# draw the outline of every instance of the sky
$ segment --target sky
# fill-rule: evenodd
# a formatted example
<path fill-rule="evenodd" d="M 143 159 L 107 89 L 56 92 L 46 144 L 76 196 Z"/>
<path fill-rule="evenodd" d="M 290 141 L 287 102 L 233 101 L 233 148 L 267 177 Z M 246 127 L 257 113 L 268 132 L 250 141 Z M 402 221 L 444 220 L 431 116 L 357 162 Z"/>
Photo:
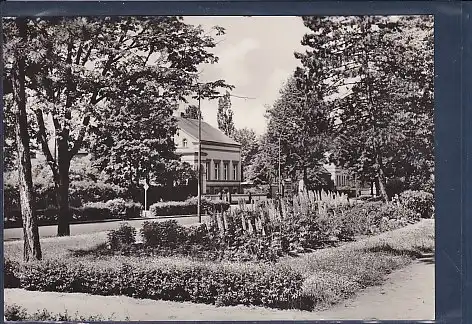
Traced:
<path fill-rule="evenodd" d="M 218 79 L 222 79 L 236 87 L 230 92 L 236 96 L 248 97 L 252 99 L 242 99 L 231 96 L 232 109 L 234 113 L 234 122 L 236 128 L 248 127 L 253 129 L 259 135 L 265 131 L 266 123 L 265 115 L 266 105 L 272 105 L 278 97 L 280 88 L 298 65 L 298 61 L 294 56 L 294 51 L 304 51 L 300 43 L 303 36 L 308 30 L 300 17 L 229 17 L 196 16 L 183 18 L 189 24 L 200 25 L 206 30 L 210 31 L 212 26 L 220 26 L 225 28 L 225 34 L 216 38 L 218 45 L 211 51 L 219 57 L 219 62 L 215 64 L 202 66 L 201 71 L 202 81 L 210 81 Z M 217 128 L 217 100 L 201 102 L 203 120 Z"/>

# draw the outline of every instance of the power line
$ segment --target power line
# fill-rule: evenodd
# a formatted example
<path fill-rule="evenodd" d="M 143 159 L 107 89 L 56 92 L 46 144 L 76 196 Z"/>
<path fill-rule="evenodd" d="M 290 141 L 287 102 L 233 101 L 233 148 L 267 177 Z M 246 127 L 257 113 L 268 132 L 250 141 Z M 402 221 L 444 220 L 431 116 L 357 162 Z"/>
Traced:
<path fill-rule="evenodd" d="M 253 100 L 258 98 L 243 96 L 241 96 L 230 94 L 230 97 L 234 97 L 242 99 L 248 99 Z"/>

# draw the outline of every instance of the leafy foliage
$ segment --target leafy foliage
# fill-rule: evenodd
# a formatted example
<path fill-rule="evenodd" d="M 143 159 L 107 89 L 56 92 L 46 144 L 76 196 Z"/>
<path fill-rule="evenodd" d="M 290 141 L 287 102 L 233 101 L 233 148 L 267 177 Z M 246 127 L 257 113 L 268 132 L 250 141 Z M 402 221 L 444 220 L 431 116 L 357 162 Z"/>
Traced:
<path fill-rule="evenodd" d="M 119 265 L 113 262 L 101 261 L 95 262 L 47 261 L 40 263 L 25 264 L 21 271 L 21 284 L 24 289 L 31 290 L 65 292 L 80 292 L 107 296 L 116 295 L 123 295 L 136 298 L 144 298 L 161 300 L 186 301 L 201 303 L 224 305 L 235 305 L 239 304 L 263 306 L 277 308 L 299 308 L 304 306 L 300 301 L 300 289 L 303 280 L 302 276 L 283 267 L 270 267 L 254 265 L 241 266 L 228 264 L 219 264 L 188 262 L 176 260 L 166 260 L 151 262 L 135 260 Z"/>
<path fill-rule="evenodd" d="M 402 205 L 418 214 L 423 218 L 430 218 L 434 216 L 434 197 L 432 193 L 421 191 L 415 191 L 409 190 L 402 193 L 399 198 Z"/>
<path fill-rule="evenodd" d="M 111 249 L 118 250 L 125 246 L 135 243 L 136 229 L 132 226 L 125 224 L 120 225 L 119 229 L 109 231 L 107 234 L 108 247 Z"/>
<path fill-rule="evenodd" d="M 303 179 L 310 189 L 325 187 L 328 186 L 320 166 L 324 160 L 324 155 L 329 143 L 330 118 L 324 103 L 313 90 L 311 82 L 315 80 L 308 80 L 303 71 L 299 69 L 288 80 L 280 91 L 280 96 L 273 105 L 267 109 L 268 124 L 266 133 L 260 146 L 261 150 L 255 160 L 254 175 L 265 173 L 263 179 L 275 178 L 268 173 L 278 170 L 278 154 L 280 149 L 282 178 Z"/>
<path fill-rule="evenodd" d="M 405 177 L 405 183 L 414 188 L 429 180 L 433 171 L 433 24 L 431 16 L 412 16 L 396 18 L 375 16 L 346 17 L 303 17 L 304 23 L 311 31 L 305 35 L 301 43 L 309 48 L 305 53 L 296 53 L 306 71 L 317 71 L 321 68 L 327 86 L 317 92 L 328 101 L 337 122 L 331 159 L 338 164 L 358 174 L 361 179 L 368 181 L 376 181 L 381 190 L 382 197 L 387 200 L 386 180 L 391 177 Z"/>
<path fill-rule="evenodd" d="M 196 198 L 191 198 L 182 202 L 178 201 L 160 202 L 151 205 L 149 209 L 151 214 L 156 217 L 157 216 L 185 215 L 193 215 L 197 213 L 197 203 L 198 203 Z M 203 212 L 226 211 L 228 210 L 230 206 L 228 202 L 217 200 L 211 200 L 204 198 L 202 200 L 202 208 Z"/>
<path fill-rule="evenodd" d="M 243 177 L 247 179 L 247 174 L 250 168 L 253 164 L 256 156 L 260 148 L 259 143 L 254 130 L 245 127 L 241 129 L 234 129 L 234 130 L 231 136 L 235 141 L 241 144 L 241 162 L 243 169 Z"/>
<path fill-rule="evenodd" d="M 4 312 L 5 319 L 8 321 L 22 321 L 41 322 L 45 321 L 56 322 L 61 322 L 65 321 L 69 322 L 78 321 L 98 321 L 113 320 L 113 316 L 107 319 L 102 316 L 98 315 L 90 316 L 87 317 L 83 316 L 79 316 L 77 312 L 75 315 L 69 315 L 66 311 L 63 313 L 54 314 L 45 309 L 36 312 L 28 315 L 27 309 L 15 304 L 14 304 L 12 305 L 6 305 Z"/>
<path fill-rule="evenodd" d="M 137 183 L 137 177 L 152 177 L 151 171 L 158 174 L 168 160 L 176 160 L 171 138 L 177 128 L 172 116 L 177 103 L 196 92 L 195 85 L 198 80 L 197 67 L 201 64 L 213 64 L 219 59 L 209 51 L 216 45 L 212 35 L 205 34 L 201 27 L 185 24 L 181 17 L 87 17 L 35 19 L 27 19 L 26 39 L 19 39 L 18 30 L 12 20 L 7 19 L 4 24 L 4 56 L 7 85 L 16 69 L 13 64 L 16 51 L 20 50 L 26 57 L 25 69 L 28 98 L 27 106 L 36 116 L 37 132 L 34 134 L 52 171 L 60 209 L 59 235 L 69 235 L 68 215 L 69 166 L 71 160 L 88 141 L 101 169 L 113 169 L 121 183 L 128 182 Z M 218 88 L 227 86 L 222 79 L 204 84 L 203 97 L 214 95 Z M 52 153 L 48 143 L 52 140 L 57 144 L 57 154 Z M 217 34 L 223 33 L 222 28 L 217 28 Z"/>
<path fill-rule="evenodd" d="M 198 119 L 200 117 L 203 121 L 203 117 L 200 112 L 198 106 L 194 105 L 188 105 L 185 109 L 184 115 L 185 113 L 186 118 L 194 119 Z"/>

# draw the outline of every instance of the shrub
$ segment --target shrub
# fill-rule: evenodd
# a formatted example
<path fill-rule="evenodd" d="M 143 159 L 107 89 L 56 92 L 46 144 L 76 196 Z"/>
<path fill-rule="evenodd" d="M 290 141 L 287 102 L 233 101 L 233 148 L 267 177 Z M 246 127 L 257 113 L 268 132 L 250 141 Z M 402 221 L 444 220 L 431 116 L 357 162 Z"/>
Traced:
<path fill-rule="evenodd" d="M 188 235 L 185 228 L 177 223 L 174 219 L 162 222 L 144 222 L 142 228 L 140 232 L 142 236 L 144 245 L 154 247 L 176 248 L 178 245 L 186 243 Z"/>
<path fill-rule="evenodd" d="M 130 201 L 126 201 L 120 197 L 116 199 L 108 200 L 105 204 L 106 207 L 109 208 L 111 214 L 116 217 L 123 219 L 135 218 L 139 217 L 142 208 L 141 204 Z"/>
<path fill-rule="evenodd" d="M 197 198 L 194 197 L 182 202 L 179 201 L 161 202 L 151 205 L 149 209 L 151 214 L 156 217 L 161 216 L 184 215 L 193 215 L 197 213 Z M 218 200 L 211 200 L 202 198 L 202 212 L 220 212 L 229 210 L 230 204 L 224 201 Z"/>
<path fill-rule="evenodd" d="M 423 191 L 418 191 L 408 190 L 401 193 L 400 197 L 400 201 L 402 205 L 418 214 L 423 218 L 429 218 L 433 217 L 434 213 L 434 198 L 433 194 Z"/>
<path fill-rule="evenodd" d="M 80 220 L 90 220 L 90 221 L 110 219 L 114 216 L 105 202 L 90 202 L 92 203 L 87 203 L 83 206 L 77 209 L 80 211 L 77 219 Z"/>
<path fill-rule="evenodd" d="M 19 288 L 20 286 L 20 281 L 17 275 L 18 270 L 20 265 L 16 262 L 5 259 L 4 264 L 4 288 Z"/>
<path fill-rule="evenodd" d="M 113 295 L 123 295 L 131 297 L 159 300 L 186 301 L 209 304 L 230 305 L 244 304 L 277 308 L 302 308 L 307 305 L 301 301 L 300 295 L 303 279 L 301 275 L 286 268 L 276 266 L 199 263 L 173 259 L 167 260 L 145 260 L 130 259 L 132 263 L 120 263 L 105 261 L 98 261 L 91 263 L 72 261 L 47 261 L 25 264 L 21 278 L 22 287 L 29 290 L 64 292 L 77 292 L 108 296 Z"/>
<path fill-rule="evenodd" d="M 124 223 L 118 229 L 109 231 L 107 234 L 109 248 L 114 250 L 118 250 L 124 247 L 135 243 L 136 229 L 128 224 Z"/>
<path fill-rule="evenodd" d="M 69 322 L 76 321 L 103 321 L 107 319 L 100 315 L 84 317 L 86 316 L 79 316 L 77 312 L 74 316 L 69 315 L 66 310 L 64 313 L 54 314 L 50 312 L 45 309 L 36 312 L 32 314 L 28 314 L 26 308 L 14 304 L 12 305 L 7 305 L 4 310 L 4 316 L 7 321 L 23 321 L 40 322 L 45 321 L 60 322 L 65 321 Z M 108 320 L 114 320 L 111 316 Z"/>
<path fill-rule="evenodd" d="M 382 202 L 367 202 L 360 204 L 358 204 L 346 209 L 339 209 L 337 213 L 341 215 L 343 231 L 355 235 L 369 235 L 383 232 L 405 226 L 409 223 L 414 222 L 418 220 L 416 214 L 400 205 L 392 203 L 386 204 Z"/>

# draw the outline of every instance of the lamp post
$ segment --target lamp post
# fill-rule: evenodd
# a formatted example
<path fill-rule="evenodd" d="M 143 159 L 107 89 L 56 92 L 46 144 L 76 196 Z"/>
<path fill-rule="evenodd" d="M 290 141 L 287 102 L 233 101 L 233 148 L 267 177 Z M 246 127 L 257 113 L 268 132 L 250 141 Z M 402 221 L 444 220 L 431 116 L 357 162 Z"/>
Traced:
<path fill-rule="evenodd" d="M 198 172 L 198 183 L 197 196 L 198 194 L 197 203 L 197 210 L 198 220 L 200 224 L 202 222 L 201 213 L 201 102 L 200 85 L 198 85 L 198 164 L 197 168 Z"/>

